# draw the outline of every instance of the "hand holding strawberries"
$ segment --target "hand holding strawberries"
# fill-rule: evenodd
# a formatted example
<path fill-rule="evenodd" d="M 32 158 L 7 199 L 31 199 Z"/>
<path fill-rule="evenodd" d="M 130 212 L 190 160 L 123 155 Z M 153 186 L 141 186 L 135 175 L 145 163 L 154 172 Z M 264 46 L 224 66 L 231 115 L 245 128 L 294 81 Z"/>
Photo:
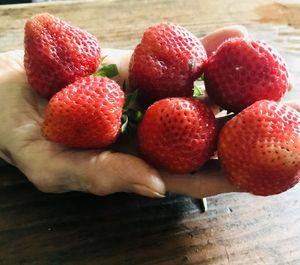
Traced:
<path fill-rule="evenodd" d="M 32 92 L 27 82 L 23 66 L 23 51 L 14 51 L 0 54 L 0 98 L 3 102 L 0 117 L 3 126 L 0 126 L 0 157 L 19 168 L 37 188 L 45 192 L 83 191 L 103 195 L 121 191 L 138 193 L 146 196 L 157 197 L 164 194 L 166 190 L 187 194 L 191 193 L 195 198 L 235 190 L 222 175 L 212 175 L 208 179 L 209 173 L 193 177 L 194 181 L 192 184 L 190 176 L 179 176 L 178 185 L 174 184 L 173 176 L 165 172 L 161 174 L 137 157 L 126 154 L 97 150 L 81 150 L 68 148 L 45 139 L 41 133 L 43 118 L 48 101 Z M 129 63 L 128 52 L 117 52 L 117 57 L 111 55 L 113 50 L 108 50 L 107 60 L 118 65 Z M 194 183 L 200 181 L 204 189 L 200 189 L 195 193 L 191 191 L 191 187 L 195 187 Z M 123 78 L 127 71 L 126 67 L 119 67 L 119 78 Z M 184 186 L 181 181 L 188 181 Z"/>
<path fill-rule="evenodd" d="M 209 62 L 213 51 L 228 38 L 245 36 L 247 32 L 241 27 L 224 28 L 205 37 L 200 41 L 194 40 L 184 28 L 177 29 L 173 24 L 160 24 L 161 29 L 150 28 L 131 58 L 131 52 L 125 51 L 102 50 L 102 57 L 108 55 L 105 61 L 117 64 L 119 72 L 115 79 L 119 84 L 107 78 L 89 75 L 94 72 L 101 60 L 99 47 L 94 37 L 87 33 L 48 15 L 40 15 L 27 23 L 25 35 L 25 66 L 29 84 L 24 73 L 21 51 L 0 54 L 0 94 L 3 108 L 0 117 L 3 125 L 0 129 L 0 139 L 1 157 L 18 167 L 39 189 L 49 192 L 61 192 L 71 190 L 83 191 L 101 195 L 122 191 L 133 192 L 152 197 L 161 197 L 166 190 L 199 197 L 237 190 L 221 173 L 216 174 L 216 170 L 211 171 L 209 166 L 193 175 L 178 175 L 156 170 L 136 156 L 108 151 L 106 147 L 116 141 L 120 132 L 122 109 L 124 102 L 124 93 L 120 87 L 128 76 L 129 59 L 131 84 L 142 92 L 142 96 L 150 102 L 166 96 L 189 96 L 194 80 L 204 71 L 203 67 L 207 60 L 204 47 L 207 52 Z M 170 100 L 163 99 L 150 107 L 145 114 L 138 133 L 141 152 L 147 160 L 153 164 L 178 172 L 187 173 L 198 168 L 209 159 L 214 150 L 216 139 L 215 119 L 208 107 L 196 100 L 179 98 Z M 298 181 L 299 148 L 296 144 L 293 177 L 293 185 Z M 161 121 L 162 128 L 153 130 L 152 119 L 156 118 Z M 181 44 L 173 52 L 170 46 L 180 36 Z M 30 86 L 41 95 L 49 97 L 54 94 L 49 103 L 31 90 Z M 72 149 L 72 147 L 104 148 L 90 150 Z M 162 43 L 163 36 L 169 36 L 172 41 Z M 180 73 L 179 83 L 174 82 L 176 73 Z M 150 78 L 152 69 L 156 74 L 155 79 Z M 194 48 L 185 50 L 185 56 L 180 52 L 189 46 Z M 143 61 L 153 67 L 143 68 Z M 172 161 L 171 166 L 160 161 Z M 178 31 L 173 37 L 170 30 Z M 155 41 L 160 41 L 160 46 L 155 46 Z M 297 124 L 292 135 L 297 134 Z M 167 73 L 172 73 L 175 77 L 166 76 Z M 168 135 L 168 140 L 164 139 L 164 135 Z M 185 150 L 186 146 L 190 146 L 189 150 Z M 48 30 L 42 31 L 43 26 Z M 163 145 L 168 144 L 167 150 Z M 157 34 L 161 30 L 162 34 Z"/>
<path fill-rule="evenodd" d="M 48 101 L 32 92 L 26 79 L 23 64 L 23 51 L 13 51 L 0 54 L 0 94 L 2 102 L 2 107 L 0 117 L 3 126 L 0 126 L 0 157 L 19 168 L 37 188 L 45 192 L 85 191 L 100 195 L 104 195 L 120 191 L 134 192 L 154 197 L 165 193 L 165 187 L 157 171 L 152 168 L 139 158 L 125 154 L 99 150 L 83 150 L 71 149 L 47 140 L 41 133 L 43 118 Z"/>

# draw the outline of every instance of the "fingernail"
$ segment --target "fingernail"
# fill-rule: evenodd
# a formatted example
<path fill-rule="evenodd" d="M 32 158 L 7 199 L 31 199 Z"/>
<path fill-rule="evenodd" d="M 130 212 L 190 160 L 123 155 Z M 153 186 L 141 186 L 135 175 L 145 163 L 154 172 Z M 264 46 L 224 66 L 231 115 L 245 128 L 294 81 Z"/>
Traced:
<path fill-rule="evenodd" d="M 156 191 L 151 189 L 151 188 L 138 184 L 133 184 L 132 186 L 131 184 L 130 191 L 149 197 L 158 198 L 164 198 L 165 196 L 165 195 L 160 193 Z"/>

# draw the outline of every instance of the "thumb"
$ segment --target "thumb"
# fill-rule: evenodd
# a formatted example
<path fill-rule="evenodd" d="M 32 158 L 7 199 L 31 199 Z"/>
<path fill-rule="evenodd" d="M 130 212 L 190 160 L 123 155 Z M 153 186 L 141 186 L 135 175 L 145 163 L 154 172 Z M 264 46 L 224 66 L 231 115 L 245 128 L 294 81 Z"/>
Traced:
<path fill-rule="evenodd" d="M 64 148 L 52 142 L 42 140 L 23 148 L 18 157 L 17 165 L 23 171 L 30 181 L 34 183 L 41 191 L 48 192 L 80 191 L 89 192 L 98 195 L 105 195 L 117 192 L 132 192 L 151 197 L 164 197 L 165 189 L 164 183 L 161 179 L 159 173 L 142 160 L 134 156 L 117 152 L 105 151 L 99 152 L 98 150 L 90 151 L 71 149 Z M 27 155 L 20 154 L 23 153 Z"/>
<path fill-rule="evenodd" d="M 237 37 L 242 38 L 248 38 L 248 32 L 246 28 L 242 26 L 238 25 L 233 25 L 235 26 L 231 26 L 220 28 L 215 31 L 210 33 L 202 38 L 201 37 L 201 41 L 206 50 L 208 58 L 212 55 L 212 54 L 222 43 L 228 39 Z"/>
<path fill-rule="evenodd" d="M 106 48 L 102 49 L 102 51 L 103 56 L 104 60 L 101 65 L 107 64 L 105 65 L 114 64 L 117 66 L 118 71 L 118 75 L 112 78 L 117 82 L 122 86 L 123 86 L 124 81 L 128 81 L 129 71 L 129 65 L 131 57 L 133 50 L 123 50 L 115 49 Z"/>
<path fill-rule="evenodd" d="M 171 174 L 167 172 L 161 172 L 162 177 L 164 181 L 168 191 L 189 196 L 196 198 L 200 198 L 212 196 L 224 193 L 233 192 L 239 192 L 240 190 L 233 186 L 229 181 L 224 175 L 220 168 L 219 163 L 215 160 L 210 160 L 200 170 L 193 174 L 183 174 L 179 175 Z"/>
<path fill-rule="evenodd" d="M 287 105 L 288 105 L 293 108 L 299 112 L 300 112 L 300 103 L 296 101 L 288 101 L 284 103 Z"/>
<path fill-rule="evenodd" d="M 93 155 L 84 162 L 81 169 L 84 173 L 81 177 L 84 183 L 83 188 L 94 194 L 103 195 L 122 191 L 125 192 L 131 192 L 150 197 L 164 197 L 165 189 L 164 183 L 161 179 L 159 173 L 142 160 L 134 156 L 121 153 L 114 153 L 110 151 L 105 151 L 95 156 Z"/>

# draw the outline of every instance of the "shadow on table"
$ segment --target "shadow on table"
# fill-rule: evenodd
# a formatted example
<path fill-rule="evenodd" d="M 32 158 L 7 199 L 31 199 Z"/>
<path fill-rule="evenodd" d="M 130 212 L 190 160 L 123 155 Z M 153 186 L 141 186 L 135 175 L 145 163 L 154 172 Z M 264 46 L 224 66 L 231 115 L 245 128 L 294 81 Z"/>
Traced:
<path fill-rule="evenodd" d="M 0 264 L 8 265 L 12 264 L 49 265 L 57 264 L 137 265 L 172 265 L 195 264 L 242 264 L 261 264 L 262 258 L 266 264 L 299 264 L 300 227 L 299 223 L 300 201 L 299 185 L 287 192 L 276 196 L 266 197 L 258 197 L 247 194 L 229 194 L 209 198 L 209 211 L 202 215 L 193 200 L 187 197 L 172 195 L 160 200 L 146 198 L 131 194 L 118 194 L 102 197 L 79 193 L 57 194 L 44 194 L 36 190 L 16 168 L 6 166 L 0 168 Z M 286 247 L 282 248 L 283 243 Z"/>
<path fill-rule="evenodd" d="M 0 264 L 90 264 L 98 260 L 97 264 L 145 264 L 153 258 L 157 261 L 166 260 L 176 256 L 176 240 L 178 240 L 178 234 L 185 230 L 183 220 L 186 215 L 200 215 L 199 211 L 191 199 L 186 197 L 171 195 L 164 199 L 151 199 L 131 194 L 118 194 L 102 197 L 79 193 L 57 194 L 44 194 L 36 190 L 19 171 L 11 167 L 5 167 L 0 169 L 3 176 L 0 187 Z M 175 252 L 168 250 L 171 245 Z M 177 255 L 182 255 L 182 249 Z"/>

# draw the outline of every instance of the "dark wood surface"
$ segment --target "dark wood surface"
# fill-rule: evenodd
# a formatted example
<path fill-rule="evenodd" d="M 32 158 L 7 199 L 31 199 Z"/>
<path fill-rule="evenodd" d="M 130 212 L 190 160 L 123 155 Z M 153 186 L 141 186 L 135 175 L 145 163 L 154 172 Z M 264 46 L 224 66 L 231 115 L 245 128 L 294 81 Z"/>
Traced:
<path fill-rule="evenodd" d="M 100 197 L 78 193 L 72 193 L 56 195 L 44 194 L 36 190 L 17 169 L 10 166 L 1 166 L 0 171 L 0 264 L 72 264 L 131 265 L 232 264 L 241 264 L 300 265 L 300 185 L 283 194 L 266 198 L 258 197 L 243 193 L 226 194 L 208 198 L 209 210 L 201 215 L 196 201 L 190 198 L 172 194 L 161 200 L 144 198 L 136 195 L 118 194 L 105 197 Z M 209 31 L 225 25 L 240 23 L 248 27 L 252 37 L 263 39 L 272 44 L 282 53 L 295 77 L 295 89 L 286 98 L 300 100 L 299 52 L 300 48 L 300 6 L 286 2 L 256 1 L 198 1 L 186 0 L 138 1 L 105 0 L 101 1 L 68 1 L 61 3 L 26 5 L 0 6 L 0 51 L 22 48 L 24 21 L 35 13 L 48 11 L 95 34 L 99 39 L 103 47 L 133 48 L 141 36 L 144 29 L 151 24 L 164 20 L 174 21 L 185 26 L 199 36 Z"/>

